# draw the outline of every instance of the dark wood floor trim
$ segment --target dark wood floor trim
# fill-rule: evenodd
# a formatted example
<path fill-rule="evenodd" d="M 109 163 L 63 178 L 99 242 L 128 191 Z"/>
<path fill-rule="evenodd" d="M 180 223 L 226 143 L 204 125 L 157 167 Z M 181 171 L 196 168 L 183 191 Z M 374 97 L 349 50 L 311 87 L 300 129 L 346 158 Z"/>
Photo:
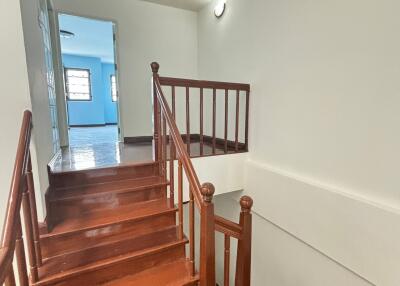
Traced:
<path fill-rule="evenodd" d="M 136 136 L 134 137 L 124 137 L 124 143 L 130 144 L 143 143 L 151 143 L 154 137 L 150 136 Z M 190 136 L 190 140 L 192 143 L 196 143 L 200 142 L 200 134 L 191 134 Z M 216 143 L 217 147 L 223 147 L 225 142 L 226 141 L 222 138 L 216 138 Z M 213 137 L 207 135 L 203 135 L 203 139 L 205 143 L 212 143 Z M 245 143 L 238 143 L 238 147 L 239 151 L 245 151 Z M 228 148 L 235 148 L 235 142 L 231 140 L 228 140 Z M 186 134 L 182 134 L 182 139 L 185 143 L 186 141 Z M 167 138 L 167 141 L 169 141 L 169 138 Z"/>
<path fill-rule="evenodd" d="M 69 125 L 69 127 L 101 127 L 110 126 L 119 125 L 116 123 L 106 123 L 104 124 L 85 124 L 73 125 Z"/>
<path fill-rule="evenodd" d="M 141 143 L 151 143 L 153 139 L 153 136 L 136 136 L 132 137 L 124 137 L 124 143 L 130 144 Z"/>

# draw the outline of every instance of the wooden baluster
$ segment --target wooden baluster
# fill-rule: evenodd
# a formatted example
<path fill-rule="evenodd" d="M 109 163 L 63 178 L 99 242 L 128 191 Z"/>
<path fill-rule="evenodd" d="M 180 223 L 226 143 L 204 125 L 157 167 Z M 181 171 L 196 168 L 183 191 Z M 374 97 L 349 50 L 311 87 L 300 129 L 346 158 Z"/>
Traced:
<path fill-rule="evenodd" d="M 235 136 L 235 152 L 238 152 L 238 144 L 239 126 L 239 107 L 240 101 L 239 103 L 240 97 L 239 99 L 240 92 L 238 89 L 236 92 L 236 113 Z"/>
<path fill-rule="evenodd" d="M 189 240 L 190 254 L 190 258 L 189 258 L 191 265 L 191 275 L 194 276 L 195 274 L 195 267 L 194 263 L 195 259 L 195 226 L 194 221 L 195 217 L 194 208 L 194 198 L 192 186 L 190 184 L 189 191 L 189 226 L 190 236 Z"/>
<path fill-rule="evenodd" d="M 224 286 L 229 286 L 230 278 L 230 236 L 226 234 L 224 236 Z"/>
<path fill-rule="evenodd" d="M 152 84 L 153 94 L 153 130 L 153 151 L 154 161 L 159 161 L 159 135 L 158 116 L 159 110 L 158 99 L 155 85 L 154 78 L 158 77 L 159 65 L 158 63 L 154 62 L 151 63 L 151 67 L 153 74 Z"/>
<path fill-rule="evenodd" d="M 238 242 L 237 255 L 235 286 L 250 286 L 251 266 L 251 250 L 252 228 L 252 219 L 251 208 L 253 204 L 253 200 L 247 196 L 243 196 L 240 201 L 241 209 L 240 220 L 239 224 L 241 225 L 242 229 L 242 233 L 241 237 Z"/>
<path fill-rule="evenodd" d="M 225 118 L 224 135 L 224 153 L 227 153 L 228 151 L 228 143 L 227 139 L 228 133 L 228 98 L 228 91 L 229 90 L 225 89 Z"/>
<path fill-rule="evenodd" d="M 175 146 L 172 138 L 170 133 L 169 138 L 170 149 L 169 164 L 169 171 L 170 179 L 169 177 L 170 184 L 169 189 L 170 187 L 170 198 L 171 206 L 174 206 L 175 201 L 174 196 L 175 196 L 174 193 L 175 192 L 174 187 L 174 166 L 175 150 Z"/>
<path fill-rule="evenodd" d="M 163 162 L 162 160 L 163 168 L 163 172 L 164 178 L 166 181 L 167 177 L 167 131 L 166 120 L 164 112 L 162 112 L 162 152 L 163 152 L 162 154 Z"/>
<path fill-rule="evenodd" d="M 201 192 L 204 200 L 204 204 L 200 211 L 200 231 L 201 235 L 200 242 L 200 285 L 205 286 L 215 286 L 215 241 L 214 206 L 212 202 L 212 198 L 215 191 L 214 186 L 210 183 L 204 183 L 201 187 Z"/>
<path fill-rule="evenodd" d="M 176 104 L 175 99 L 176 101 L 175 94 L 175 86 L 171 86 L 172 102 L 172 111 L 173 119 L 176 119 L 176 111 L 175 108 L 176 110 L 175 106 Z"/>
<path fill-rule="evenodd" d="M 17 262 L 18 272 L 19 282 L 21 286 L 28 286 L 29 284 L 28 276 L 27 274 L 26 261 L 24 245 L 23 241 L 21 223 L 21 219 L 19 218 L 17 222 L 17 226 L 15 250 L 16 258 Z"/>
<path fill-rule="evenodd" d="M 190 157 L 191 151 L 190 141 L 191 143 L 190 136 L 190 106 L 189 91 L 189 87 L 186 87 L 186 137 L 187 151 Z"/>
<path fill-rule="evenodd" d="M 22 200 L 23 206 L 24 222 L 26 230 L 26 237 L 28 248 L 29 259 L 31 279 L 33 283 L 38 281 L 38 271 L 35 247 L 33 234 L 33 230 L 31 214 L 30 198 L 27 190 L 26 189 L 23 193 L 23 202 Z"/>
<path fill-rule="evenodd" d="M 215 156 L 216 152 L 216 90 L 214 87 L 213 92 L 213 123 L 212 132 L 213 136 L 212 143 L 213 153 Z"/>
<path fill-rule="evenodd" d="M 14 274 L 13 265 L 11 264 L 9 269 L 8 274 L 5 281 L 4 282 L 5 286 L 16 286 L 15 278 Z"/>
<path fill-rule="evenodd" d="M 30 151 L 28 155 L 27 176 L 27 181 L 28 191 L 30 202 L 31 217 L 32 221 L 33 231 L 33 235 L 36 257 L 37 265 L 38 267 L 42 266 L 42 259 L 40 242 L 40 238 L 38 220 L 36 203 L 34 183 L 33 178 L 32 169 L 31 156 Z"/>
<path fill-rule="evenodd" d="M 163 170 L 162 157 L 163 156 L 162 149 L 162 129 L 161 110 L 161 106 L 159 102 L 157 100 L 157 106 L 158 104 L 157 111 L 157 124 L 158 130 L 157 132 L 159 136 L 158 143 L 158 156 L 157 161 L 159 164 L 159 169 L 160 174 L 163 174 Z"/>
<path fill-rule="evenodd" d="M 245 129 L 245 150 L 248 151 L 248 146 L 249 122 L 249 92 L 247 89 L 246 94 L 246 106 Z"/>
<path fill-rule="evenodd" d="M 203 88 L 200 88 L 200 156 L 203 156 Z"/>
<path fill-rule="evenodd" d="M 179 157 L 178 164 L 178 206 L 179 226 L 179 239 L 183 239 L 183 182 L 182 167 L 182 163 Z"/>

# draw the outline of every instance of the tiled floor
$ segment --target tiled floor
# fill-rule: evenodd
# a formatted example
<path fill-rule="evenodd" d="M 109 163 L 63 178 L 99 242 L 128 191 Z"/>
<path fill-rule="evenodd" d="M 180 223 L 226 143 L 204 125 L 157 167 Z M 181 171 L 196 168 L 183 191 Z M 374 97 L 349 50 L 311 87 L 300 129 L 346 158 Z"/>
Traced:
<path fill-rule="evenodd" d="M 113 166 L 121 164 L 137 162 L 147 162 L 152 160 L 152 144 L 141 144 L 137 145 L 118 143 L 118 137 L 117 126 L 106 126 L 104 127 L 76 127 L 70 128 L 69 136 L 70 138 L 70 146 L 62 150 L 61 155 L 53 162 L 51 167 L 53 172 L 60 172 L 95 168 L 102 167 Z"/>
<path fill-rule="evenodd" d="M 119 143 L 117 130 L 117 126 L 108 126 L 104 127 L 96 127 L 74 128 L 70 128 L 70 146 L 62 150 L 61 154 L 51 165 L 52 172 L 61 172 L 97 168 L 119 165 L 152 161 L 152 143 L 129 144 Z M 200 145 L 197 141 L 191 144 L 191 157 L 200 157 Z M 204 156 L 212 155 L 212 146 L 205 143 L 203 153 Z M 225 153 L 222 148 L 216 148 L 216 155 L 221 155 Z M 231 149 L 228 153 L 235 153 Z"/>
<path fill-rule="evenodd" d="M 99 143 L 113 143 L 118 142 L 118 125 L 106 125 L 108 126 L 96 127 L 69 127 L 69 133 L 70 147 L 79 147 L 87 145 L 91 145 Z"/>

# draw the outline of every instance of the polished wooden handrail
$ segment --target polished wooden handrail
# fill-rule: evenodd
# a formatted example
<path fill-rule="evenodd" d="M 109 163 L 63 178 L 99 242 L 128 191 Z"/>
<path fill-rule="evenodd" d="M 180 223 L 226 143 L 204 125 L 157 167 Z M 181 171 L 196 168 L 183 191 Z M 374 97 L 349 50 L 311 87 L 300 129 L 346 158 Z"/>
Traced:
<path fill-rule="evenodd" d="M 28 274 L 26 268 L 25 252 L 23 243 L 20 212 L 22 203 L 24 202 L 24 222 L 27 232 L 28 248 L 30 260 L 30 274 L 32 282 L 36 282 L 38 278 L 38 267 L 41 263 L 40 244 L 38 239 L 39 231 L 37 219 L 36 206 L 31 167 L 30 144 L 32 125 L 32 115 L 30 111 L 26 110 L 23 115 L 23 119 L 19 137 L 16 156 L 7 206 L 1 241 L 0 256 L 0 284 L 14 285 L 15 281 L 14 275 L 13 262 L 14 254 L 16 254 L 20 285 L 24 286 L 28 284 Z"/>
<path fill-rule="evenodd" d="M 189 79 L 185 79 L 169 77 L 159 77 L 159 81 L 161 85 L 172 86 L 188 87 L 193 88 L 203 88 L 212 89 L 233 90 L 250 91 L 250 84 L 239 83 L 223 82 L 213 81 L 199 80 Z"/>
<path fill-rule="evenodd" d="M 190 199 L 189 203 L 190 213 L 189 219 L 190 229 L 189 243 L 190 255 L 189 259 L 192 264 L 192 275 L 195 276 L 194 225 L 194 204 L 196 204 L 200 214 L 200 261 L 199 274 L 201 286 L 215 286 L 215 248 L 214 215 L 214 206 L 212 202 L 212 197 L 215 191 L 214 186 L 210 183 L 205 183 L 201 185 L 198 178 L 191 161 L 189 154 L 190 149 L 184 143 L 181 135 L 175 122 L 175 118 L 169 107 L 168 103 L 163 93 L 158 73 L 159 67 L 158 63 L 153 62 L 151 66 L 153 74 L 153 94 L 154 116 L 154 148 L 155 160 L 161 163 L 160 173 L 166 176 L 164 168 L 166 159 L 166 152 L 162 151 L 167 149 L 165 137 L 167 136 L 166 128 L 168 127 L 169 131 L 169 140 L 174 147 L 172 152 L 178 161 L 178 171 L 179 223 L 180 235 L 182 238 L 183 232 L 182 228 L 183 222 L 182 199 L 182 169 L 184 170 L 189 186 L 189 193 Z M 169 171 L 173 173 L 173 166 Z M 174 180 L 172 175 L 171 180 Z"/>
<path fill-rule="evenodd" d="M 179 237 L 183 239 L 183 169 L 186 176 L 189 187 L 189 259 L 192 263 L 192 275 L 195 275 L 194 258 L 195 253 L 194 249 L 194 204 L 200 210 L 200 268 L 199 273 L 201 286 L 215 285 L 215 231 L 223 232 L 225 239 L 224 264 L 225 262 L 224 275 L 225 286 L 229 284 L 230 237 L 238 239 L 238 244 L 235 279 L 236 286 L 250 286 L 251 242 L 251 208 L 253 203 L 251 197 L 243 196 L 240 201 L 241 208 L 240 223 L 235 223 L 214 214 L 214 207 L 212 201 L 212 197 L 215 191 L 211 182 L 201 185 L 192 164 L 190 157 L 190 110 L 189 105 L 190 97 L 189 88 L 200 88 L 200 155 L 203 156 L 203 114 L 204 108 L 203 103 L 204 89 L 213 89 L 213 151 L 215 155 L 216 143 L 215 131 L 216 105 L 216 90 L 225 90 L 225 118 L 224 149 L 227 154 L 228 144 L 227 132 L 228 128 L 228 90 L 236 90 L 236 103 L 235 138 L 234 147 L 236 152 L 238 151 L 239 109 L 239 97 L 240 91 L 246 91 L 246 113 L 245 117 L 246 151 L 248 142 L 248 121 L 250 85 L 246 84 L 196 80 L 162 77 L 158 75 L 159 63 L 153 62 L 151 66 L 153 74 L 154 142 L 154 159 L 160 163 L 160 172 L 166 179 L 167 157 L 167 140 L 170 145 L 170 153 L 169 178 L 171 182 L 170 189 L 171 202 L 174 202 L 174 159 L 178 160 L 178 209 Z M 175 122 L 176 111 L 175 106 L 175 87 L 185 87 L 186 111 L 186 129 L 185 144 Z M 172 110 L 171 111 L 161 86 L 171 86 Z"/>

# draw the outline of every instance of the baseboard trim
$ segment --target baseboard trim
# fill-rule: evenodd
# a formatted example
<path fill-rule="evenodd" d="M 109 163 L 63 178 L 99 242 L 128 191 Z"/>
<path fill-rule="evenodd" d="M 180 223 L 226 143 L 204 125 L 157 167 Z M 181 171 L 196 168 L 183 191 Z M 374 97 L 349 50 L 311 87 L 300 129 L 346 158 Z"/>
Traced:
<path fill-rule="evenodd" d="M 131 137 L 124 137 L 124 143 L 128 144 L 143 143 L 151 143 L 153 139 L 153 136 L 135 136 Z"/>
<path fill-rule="evenodd" d="M 124 143 L 132 144 L 133 143 L 151 143 L 153 139 L 153 136 L 135 136 L 131 137 L 124 137 Z M 190 140 L 192 143 L 196 143 L 200 142 L 200 134 L 190 134 Z M 219 148 L 223 148 L 225 144 L 225 140 L 222 138 L 216 138 L 216 146 Z M 205 143 L 212 144 L 213 142 L 213 136 L 203 135 L 203 142 Z M 231 140 L 227 140 L 227 144 L 229 149 L 231 149 L 235 148 L 235 142 Z M 244 143 L 239 142 L 238 145 L 238 150 L 241 151 L 247 151 Z M 187 134 L 182 134 L 181 136 L 184 143 L 186 143 Z M 167 136 L 167 141 L 169 141 L 169 136 Z"/>
<path fill-rule="evenodd" d="M 70 123 L 69 127 L 101 127 L 117 125 L 117 123 L 106 123 L 102 124 L 77 124 L 75 125 L 76 124 L 71 125 Z"/>

